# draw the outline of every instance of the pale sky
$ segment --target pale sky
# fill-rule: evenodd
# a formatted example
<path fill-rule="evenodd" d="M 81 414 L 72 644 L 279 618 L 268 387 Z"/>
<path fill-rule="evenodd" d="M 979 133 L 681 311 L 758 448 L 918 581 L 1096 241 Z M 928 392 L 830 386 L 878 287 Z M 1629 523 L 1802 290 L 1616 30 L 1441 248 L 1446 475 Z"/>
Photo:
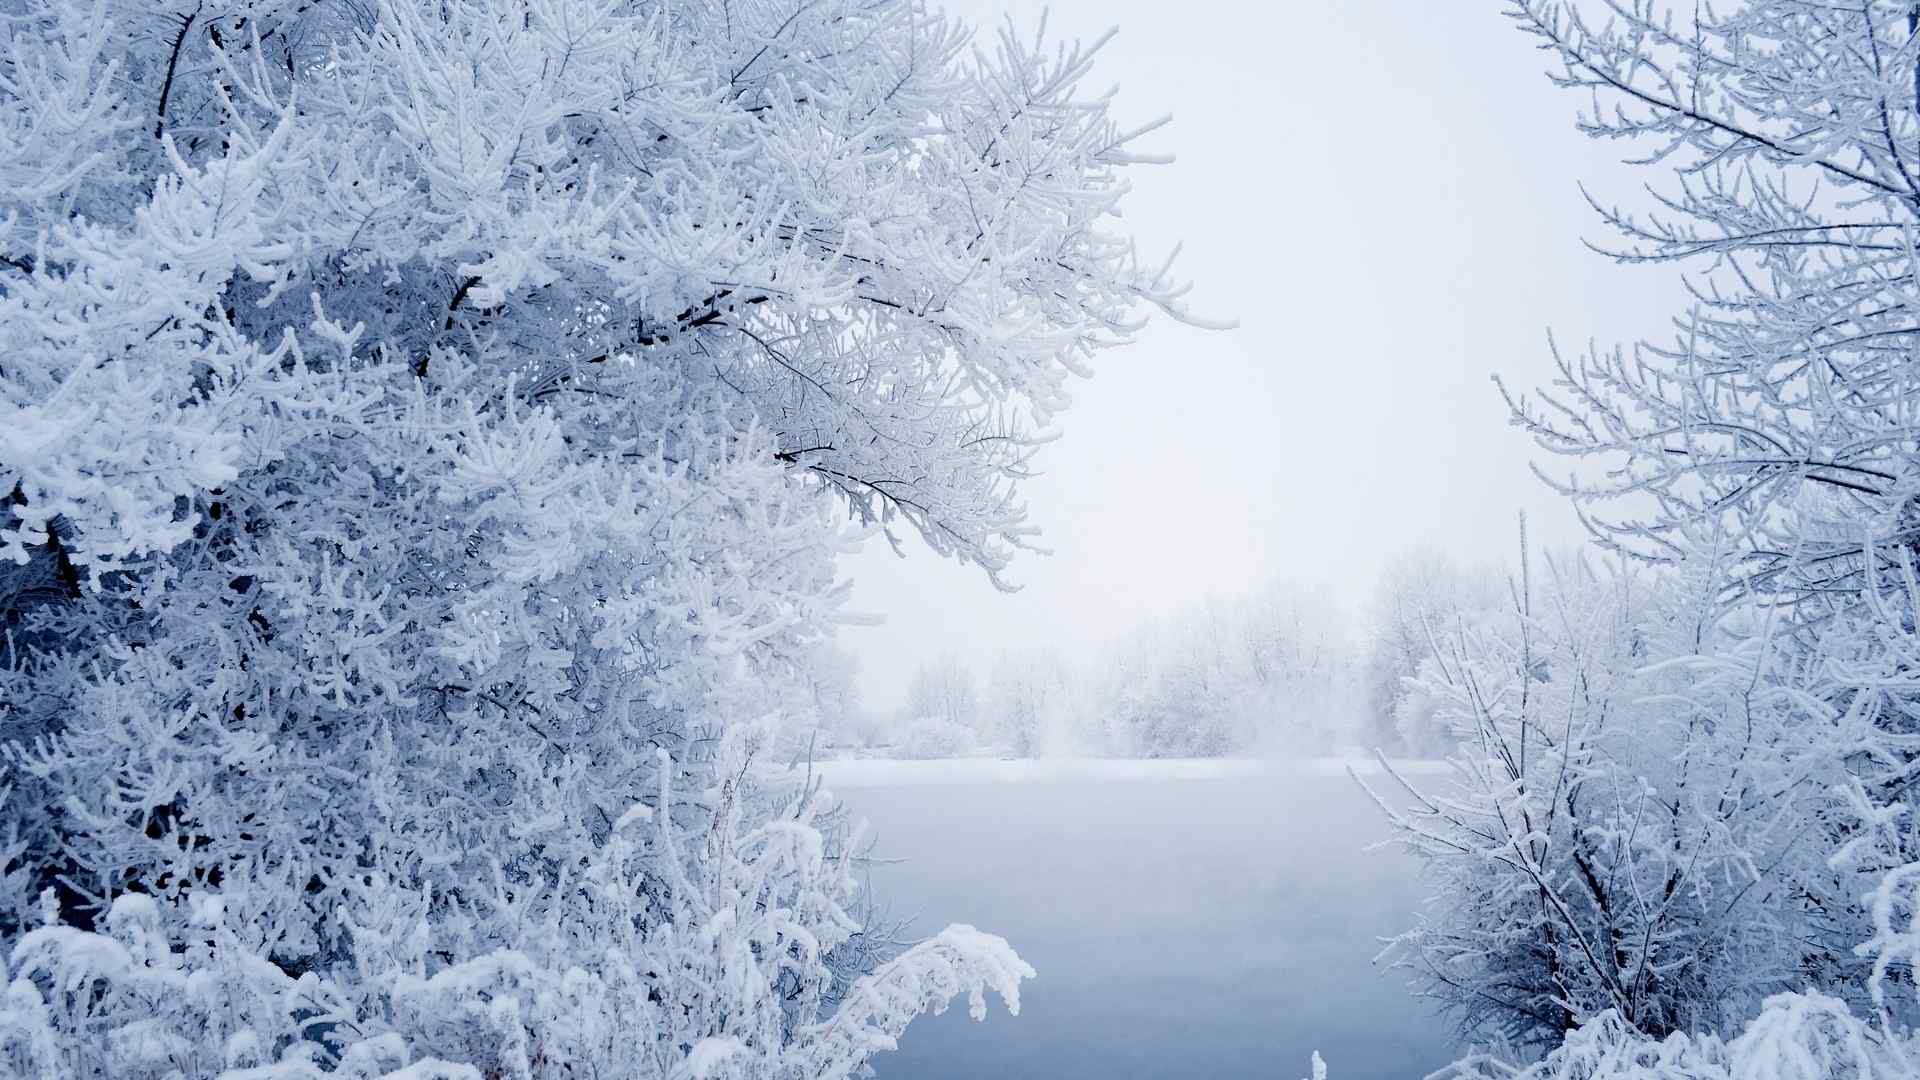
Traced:
<path fill-rule="evenodd" d="M 983 576 L 911 545 L 904 561 L 877 538 L 849 564 L 853 610 L 885 617 L 882 627 L 846 629 L 869 707 L 895 707 L 916 662 L 948 650 L 970 660 L 982 677 L 1000 650 L 1050 646 L 1077 660 L 1134 624 L 1277 578 L 1320 584 L 1359 607 L 1384 562 L 1411 546 L 1434 545 L 1472 559 L 1509 555 L 1516 511 L 1527 510 L 1537 540 L 1568 543 L 1583 536 L 1570 511 L 1527 470 L 1539 451 L 1508 423 L 1490 373 L 1529 387 L 1549 377 L 1548 329 L 1571 350 L 1662 332 L 1679 303 L 1673 271 L 1616 265 L 1582 246 L 1606 238 L 1576 186 L 1633 205 L 1645 177 L 1617 163 L 1629 147 L 1588 141 L 1572 125 L 1586 99 L 1549 86 L 1542 53 L 1489 1 L 1247 4 L 1227 1 L 1063 0 L 1049 5 L 1052 33 L 1085 38 L 1118 26 L 1087 90 L 1118 86 L 1117 115 L 1126 126 L 1172 112 L 1174 120 L 1145 145 L 1177 155 L 1174 165 L 1136 169 L 1124 220 L 1150 257 L 1184 241 L 1179 271 L 1195 283 L 1194 310 L 1240 321 L 1238 330 L 1211 333 L 1160 321 L 1135 345 L 1105 353 L 1037 464 L 1043 475 L 1022 489 L 1052 557 L 1023 557 L 1007 576 L 1025 589 L 1001 594 Z M 1038 23 L 1040 5 L 971 0 L 952 6 L 979 25 L 1009 12 L 1023 29 Z"/>

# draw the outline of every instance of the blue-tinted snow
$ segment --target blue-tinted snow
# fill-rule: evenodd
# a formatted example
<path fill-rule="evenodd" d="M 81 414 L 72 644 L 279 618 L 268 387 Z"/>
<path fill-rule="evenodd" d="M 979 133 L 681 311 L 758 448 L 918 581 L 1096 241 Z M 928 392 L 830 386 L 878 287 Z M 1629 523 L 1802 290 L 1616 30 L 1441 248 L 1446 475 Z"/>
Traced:
<path fill-rule="evenodd" d="M 1420 892 L 1408 860 L 1396 852 L 1362 850 L 1385 833 L 1378 811 L 1341 769 L 1238 763 L 1144 763 L 1084 764 L 850 762 L 821 765 L 829 787 L 875 825 L 879 855 L 905 860 L 872 868 L 874 888 L 895 913 L 916 915 L 922 934 L 961 921 L 1007 936 L 1040 976 L 1024 985 L 1022 1013 L 1011 1018 L 995 999 L 984 1025 L 970 1023 L 963 1005 L 913 1023 L 898 1050 L 875 1061 L 882 1080 L 1254 1077 L 1291 1080 L 1308 1075 L 1310 1052 L 1322 1051 L 1333 1080 L 1419 1077 L 1454 1057 L 1445 1023 L 1406 991 L 1402 973 L 1373 964 L 1379 938 L 1405 926 Z"/>

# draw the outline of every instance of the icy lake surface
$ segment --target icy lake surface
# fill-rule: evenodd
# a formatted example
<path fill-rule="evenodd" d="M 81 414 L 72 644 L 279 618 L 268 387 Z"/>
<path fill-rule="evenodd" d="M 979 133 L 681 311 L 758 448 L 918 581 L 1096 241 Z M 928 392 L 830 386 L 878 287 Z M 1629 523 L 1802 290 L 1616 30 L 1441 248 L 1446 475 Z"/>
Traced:
<path fill-rule="evenodd" d="M 963 1000 L 942 1016 L 917 1019 L 894 1052 L 874 1062 L 883 1080 L 1054 1080 L 1192 1077 L 1298 1079 L 1316 1048 L 1327 1059 L 1331 1080 L 1419 1077 L 1452 1059 L 1446 1024 L 1406 991 L 1403 974 L 1372 963 L 1380 938 L 1406 926 L 1420 893 L 1407 858 L 1394 851 L 1363 849 L 1385 833 L 1379 812 L 1339 766 L 1229 762 L 1065 763 L 858 761 L 821 764 L 829 787 L 874 825 L 879 856 L 900 859 L 870 871 L 876 892 L 894 915 L 913 915 L 922 935 L 956 921 L 1005 935 L 1040 975 L 1024 985 L 1021 1015 L 1010 1017 L 995 998 L 984 1025 L 969 1021 Z"/>

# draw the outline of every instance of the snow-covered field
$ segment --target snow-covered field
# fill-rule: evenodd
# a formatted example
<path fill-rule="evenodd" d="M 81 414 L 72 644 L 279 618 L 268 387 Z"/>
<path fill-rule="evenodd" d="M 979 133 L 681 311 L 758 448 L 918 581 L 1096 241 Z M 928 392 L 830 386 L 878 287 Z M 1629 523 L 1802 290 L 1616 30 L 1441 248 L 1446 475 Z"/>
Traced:
<path fill-rule="evenodd" d="M 875 1061 L 881 1077 L 901 1080 L 1241 1077 L 1294 1079 L 1307 1074 L 1310 1052 L 1322 1051 L 1336 1080 L 1417 1077 L 1453 1058 L 1445 1024 L 1405 991 L 1401 974 L 1372 964 L 1381 937 L 1405 925 L 1419 894 L 1411 863 L 1395 851 L 1363 850 L 1385 834 L 1379 813 L 1346 773 L 1347 762 L 1163 761 L 1159 762 L 873 761 L 825 762 L 826 784 L 875 825 L 882 862 L 871 869 L 875 889 L 894 914 L 915 916 L 922 933 L 959 921 L 1004 934 L 1040 974 L 1026 986 L 1021 1016 L 993 1007 L 984 1026 L 970 1024 L 963 1008 L 914 1022 L 899 1050 Z M 1436 782 L 1432 763 L 1406 769 Z"/>

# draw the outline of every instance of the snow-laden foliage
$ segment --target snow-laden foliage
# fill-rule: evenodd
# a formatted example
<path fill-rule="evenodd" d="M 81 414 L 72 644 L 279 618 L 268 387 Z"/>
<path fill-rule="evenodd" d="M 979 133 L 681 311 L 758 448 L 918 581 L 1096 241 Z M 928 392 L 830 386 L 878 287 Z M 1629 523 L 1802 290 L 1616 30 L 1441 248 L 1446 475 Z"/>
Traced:
<path fill-rule="evenodd" d="M 1559 482 L 1604 540 L 1653 558 L 1678 559 L 1702 529 L 1730 538 L 1740 549 L 1739 579 L 1764 594 L 1845 606 L 1862 588 L 1869 542 L 1888 552 L 1920 527 L 1910 508 L 1918 481 L 1911 339 L 1920 322 L 1911 270 L 1920 199 L 1920 41 L 1911 4 L 1881 0 L 1838 5 L 1810 0 L 1752 0 L 1724 12 L 1648 0 L 1519 0 L 1511 14 L 1562 64 L 1555 83 L 1593 95 L 1580 127 L 1595 137 L 1629 142 L 1672 173 L 1646 211 L 1596 205 L 1620 261 L 1682 263 L 1694 272 L 1691 305 L 1673 341 L 1557 359 L 1557 380 L 1534 400 L 1512 398 L 1516 419 L 1551 450 L 1599 465 Z"/>
<path fill-rule="evenodd" d="M 942 760 L 973 756 L 979 753 L 983 746 L 978 730 L 970 725 L 957 724 L 938 715 L 923 715 L 907 722 L 892 734 L 890 746 L 895 757 L 918 760 Z"/>
<path fill-rule="evenodd" d="M 349 970 L 294 973 L 266 960 L 229 904 L 235 893 L 194 894 L 186 907 L 163 906 L 145 893 L 123 893 L 93 932 L 48 920 L 20 937 L 12 952 L 13 982 L 0 1013 L 0 1060 L 17 1076 L 298 1078 L 323 1075 L 460 1078 L 577 1076 L 585 1066 L 613 1076 L 842 1077 L 894 1043 L 910 1017 L 965 993 L 978 1019 L 990 988 L 1018 1009 L 1018 982 L 1033 973 L 997 938 L 957 925 L 864 973 L 846 973 L 829 960 L 860 931 L 846 904 L 856 893 L 847 849 L 830 850 L 817 823 L 832 802 L 815 789 L 801 790 L 774 816 L 761 815 L 732 776 L 689 800 L 672 791 L 663 760 L 659 797 L 620 816 L 602 845 L 552 891 L 506 895 L 524 947 L 484 950 L 469 920 L 437 916 L 431 897 L 374 874 L 345 890 L 341 922 L 353 944 Z M 744 765 L 736 736 L 722 762 Z"/>
<path fill-rule="evenodd" d="M 1033 530 L 1013 487 L 1092 352 L 1130 337 L 1144 305 L 1178 310 L 1178 290 L 1107 229 L 1135 143 L 1078 84 L 1092 56 L 1003 33 L 990 51 L 969 53 L 963 29 L 911 0 L 376 0 L 370 3 L 0 0 L 0 606 L 0 943 L 9 953 L 6 1054 L 80 1074 L 500 1076 L 817 1076 L 854 1070 L 911 1015 L 959 990 L 1011 990 L 1024 970 L 997 940 L 959 931 L 883 965 L 854 936 L 840 831 L 808 824 L 818 807 L 763 778 L 819 695 L 805 671 L 840 614 L 834 562 L 863 525 L 906 528 L 997 579 Z"/>
<path fill-rule="evenodd" d="M 1806 983 L 1864 989 L 1865 964 L 1850 962 L 1851 949 L 1868 931 L 1852 900 L 1870 881 L 1827 866 L 1828 789 L 1845 775 L 1810 736 L 1819 724 L 1838 725 L 1802 693 L 1756 677 L 1765 640 L 1728 631 L 1707 616 L 1714 566 L 1692 565 L 1675 577 L 1603 572 L 1576 558 L 1549 559 L 1537 583 L 1526 559 L 1510 607 L 1444 636 L 1417 682 L 1455 739 L 1456 779 L 1386 801 L 1399 841 L 1421 857 L 1433 889 L 1420 921 L 1392 949 L 1424 991 L 1452 1008 L 1466 1034 L 1548 1047 L 1587 1018 L 1608 1010 L 1644 1034 L 1729 1030 L 1756 1012 L 1764 999 Z"/>
<path fill-rule="evenodd" d="M 1509 394 L 1515 421 L 1573 464 L 1561 487 L 1606 546 L 1671 568 L 1667 575 L 1594 579 L 1624 597 L 1555 632 L 1526 609 L 1505 635 L 1469 636 L 1438 672 L 1466 676 L 1456 711 L 1486 736 L 1482 750 L 1463 745 L 1463 794 L 1418 805 L 1401 826 L 1444 876 L 1438 916 L 1407 939 L 1460 1012 L 1555 1050 L 1529 1070 L 1484 1064 L 1475 1075 L 1588 1078 L 1912 1075 L 1914 897 L 1920 840 L 1908 825 L 1920 749 L 1916 741 L 1913 549 L 1919 533 L 1913 344 L 1920 317 L 1914 270 L 1920 235 L 1920 9 L 1909 3 L 1754 0 L 1718 9 L 1653 0 L 1514 0 L 1508 11 L 1557 61 L 1556 83 L 1591 96 L 1583 131 L 1627 143 L 1670 174 L 1643 211 L 1595 202 L 1620 261 L 1686 263 L 1693 302 L 1672 340 L 1558 359 L 1557 379 L 1532 399 Z M 1517 936 L 1470 912 L 1484 901 L 1521 926 Z"/>
<path fill-rule="evenodd" d="M 1435 703 L 1421 695 L 1414 680 L 1423 661 L 1433 654 L 1436 638 L 1445 637 L 1463 621 L 1499 606 L 1505 597 L 1504 575 L 1492 565 L 1466 565 L 1441 550 L 1426 548 L 1402 553 L 1383 568 L 1363 618 L 1364 641 L 1360 672 L 1362 709 L 1355 738 L 1360 745 L 1413 756 L 1438 756 L 1450 747 L 1434 715 Z"/>
<path fill-rule="evenodd" d="M 1679 1032 L 1654 1040 L 1608 1010 L 1569 1033 L 1564 1043 L 1536 1063 L 1518 1067 L 1481 1054 L 1461 1061 L 1436 1076 L 1445 1080 L 1873 1080 L 1913 1075 L 1920 1066 L 1920 1044 L 1884 1038 L 1884 1033 L 1855 1016 L 1842 1001 L 1816 993 L 1789 993 L 1769 998 L 1758 1016 L 1730 1040 L 1713 1033 L 1695 1035 Z"/>

